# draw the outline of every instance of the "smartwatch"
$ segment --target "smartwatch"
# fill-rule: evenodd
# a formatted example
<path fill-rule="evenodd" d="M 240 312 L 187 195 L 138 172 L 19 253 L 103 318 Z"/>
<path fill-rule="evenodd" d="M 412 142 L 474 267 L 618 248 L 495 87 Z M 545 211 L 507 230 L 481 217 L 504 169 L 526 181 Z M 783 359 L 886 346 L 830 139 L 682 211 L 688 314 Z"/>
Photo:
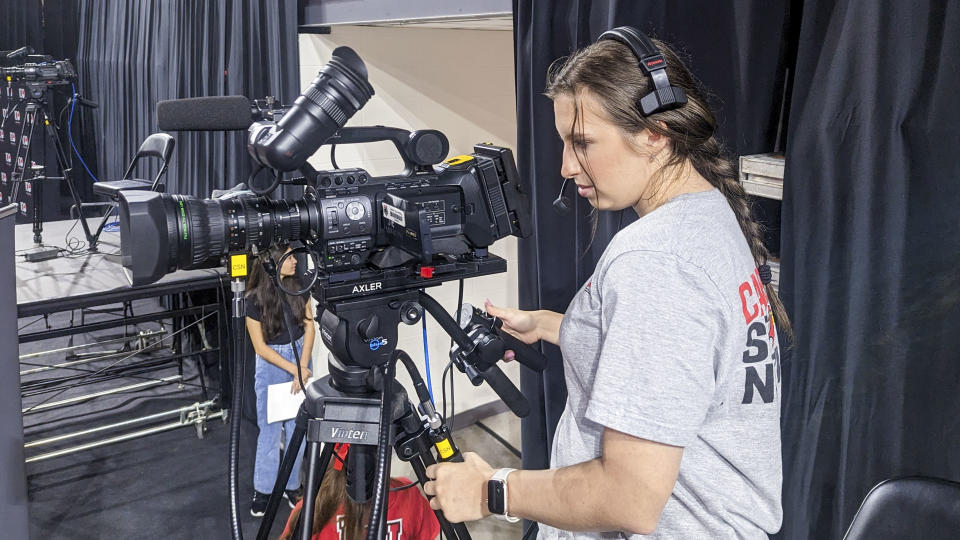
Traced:
<path fill-rule="evenodd" d="M 493 476 L 487 483 L 487 500 L 488 510 L 498 518 L 513 523 L 519 521 L 519 518 L 511 516 L 507 513 L 508 508 L 507 489 L 507 476 L 516 469 L 508 468 L 501 468 L 495 472 Z"/>

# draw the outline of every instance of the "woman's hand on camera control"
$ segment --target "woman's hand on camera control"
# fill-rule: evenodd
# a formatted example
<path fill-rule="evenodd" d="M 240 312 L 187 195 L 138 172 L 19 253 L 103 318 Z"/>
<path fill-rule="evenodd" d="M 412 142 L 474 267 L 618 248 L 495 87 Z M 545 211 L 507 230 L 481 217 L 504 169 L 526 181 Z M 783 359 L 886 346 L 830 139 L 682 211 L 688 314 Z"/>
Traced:
<path fill-rule="evenodd" d="M 532 344 L 539 340 L 543 340 L 556 345 L 559 339 L 559 329 L 562 318 L 562 314 L 547 310 L 526 311 L 510 308 L 504 308 L 495 306 L 487 299 L 484 307 L 488 314 L 498 318 L 503 322 L 502 328 L 524 343 Z M 514 359 L 513 351 L 506 351 L 504 360 L 509 361 Z"/>
<path fill-rule="evenodd" d="M 429 480 L 423 486 L 424 493 L 430 497 L 430 507 L 435 510 L 441 510 L 448 521 L 452 523 L 459 523 L 481 519 L 490 514 L 486 500 L 487 483 L 492 477 L 495 471 L 489 464 L 473 452 L 463 452 L 464 462 L 444 462 L 431 465 L 425 469 L 425 474 Z"/>
<path fill-rule="evenodd" d="M 534 343 L 540 339 L 538 331 L 538 327 L 535 312 L 519 310 L 510 308 L 503 308 L 495 306 L 488 300 L 485 301 L 485 309 L 488 314 L 498 318 L 503 322 L 502 328 L 524 343 L 530 344 Z"/>

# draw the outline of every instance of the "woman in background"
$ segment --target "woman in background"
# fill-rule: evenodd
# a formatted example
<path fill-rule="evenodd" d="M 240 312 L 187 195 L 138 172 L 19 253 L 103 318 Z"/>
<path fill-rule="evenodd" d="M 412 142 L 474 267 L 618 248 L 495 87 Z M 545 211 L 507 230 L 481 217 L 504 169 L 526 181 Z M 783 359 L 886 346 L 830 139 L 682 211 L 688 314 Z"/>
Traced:
<path fill-rule="evenodd" d="M 285 448 L 289 448 L 295 425 L 295 419 L 271 423 L 267 423 L 267 387 L 274 384 L 289 383 L 291 393 L 299 393 L 302 389 L 297 374 L 297 360 L 293 344 L 299 352 L 300 372 L 305 383 L 311 375 L 310 369 L 315 330 L 310 303 L 303 297 L 286 295 L 276 287 L 258 259 L 254 259 L 249 281 L 249 289 L 246 296 L 246 324 L 248 333 L 256 355 L 255 380 L 257 423 L 259 428 L 253 478 L 254 492 L 250 513 L 257 518 L 263 516 L 279 470 L 281 426 L 286 436 Z M 292 509 L 300 498 L 300 474 L 302 451 L 301 447 L 283 495 Z M 300 289 L 295 274 L 297 261 L 291 255 L 278 270 L 279 276 L 287 290 Z M 272 247 L 268 254 L 276 264 L 290 248 L 286 245 Z M 284 322 L 282 302 L 287 302 L 294 314 L 289 335 Z"/>
<path fill-rule="evenodd" d="M 338 444 L 319 489 L 314 511 L 312 540 L 358 540 L 366 537 L 366 526 L 369 520 L 372 500 L 362 504 L 354 502 L 347 497 L 345 474 L 342 469 L 349 448 L 349 444 Z M 387 538 L 394 540 L 433 540 L 439 535 L 440 525 L 429 504 L 416 485 L 406 478 L 391 478 L 387 510 Z M 294 526 L 302 508 L 302 500 L 291 513 L 280 540 L 292 540 Z"/>

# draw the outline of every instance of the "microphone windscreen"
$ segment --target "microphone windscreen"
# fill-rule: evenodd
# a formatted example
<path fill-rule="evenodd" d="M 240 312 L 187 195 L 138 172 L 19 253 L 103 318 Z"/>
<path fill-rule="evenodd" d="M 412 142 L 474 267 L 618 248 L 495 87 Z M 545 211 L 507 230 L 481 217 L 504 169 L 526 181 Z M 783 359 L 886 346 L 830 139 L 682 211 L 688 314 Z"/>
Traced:
<path fill-rule="evenodd" d="M 219 131 L 246 130 L 252 123 L 251 101 L 243 96 L 224 96 L 220 97 L 204 97 L 168 100 L 158 102 L 156 109 L 159 129 L 163 131 Z"/>

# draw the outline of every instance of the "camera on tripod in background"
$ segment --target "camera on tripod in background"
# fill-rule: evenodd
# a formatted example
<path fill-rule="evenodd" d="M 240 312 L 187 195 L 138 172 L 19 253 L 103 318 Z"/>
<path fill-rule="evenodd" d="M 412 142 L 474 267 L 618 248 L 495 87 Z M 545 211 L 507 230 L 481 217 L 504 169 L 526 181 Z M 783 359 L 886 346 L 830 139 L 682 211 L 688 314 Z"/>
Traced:
<path fill-rule="evenodd" d="M 8 51 L 0 52 L 0 78 L 8 82 L 20 82 L 29 89 L 33 98 L 40 98 L 46 87 L 58 85 L 69 85 L 77 79 L 77 71 L 69 60 L 55 60 L 49 55 L 35 55 L 33 49 L 29 47 L 23 47 L 14 51 Z"/>

